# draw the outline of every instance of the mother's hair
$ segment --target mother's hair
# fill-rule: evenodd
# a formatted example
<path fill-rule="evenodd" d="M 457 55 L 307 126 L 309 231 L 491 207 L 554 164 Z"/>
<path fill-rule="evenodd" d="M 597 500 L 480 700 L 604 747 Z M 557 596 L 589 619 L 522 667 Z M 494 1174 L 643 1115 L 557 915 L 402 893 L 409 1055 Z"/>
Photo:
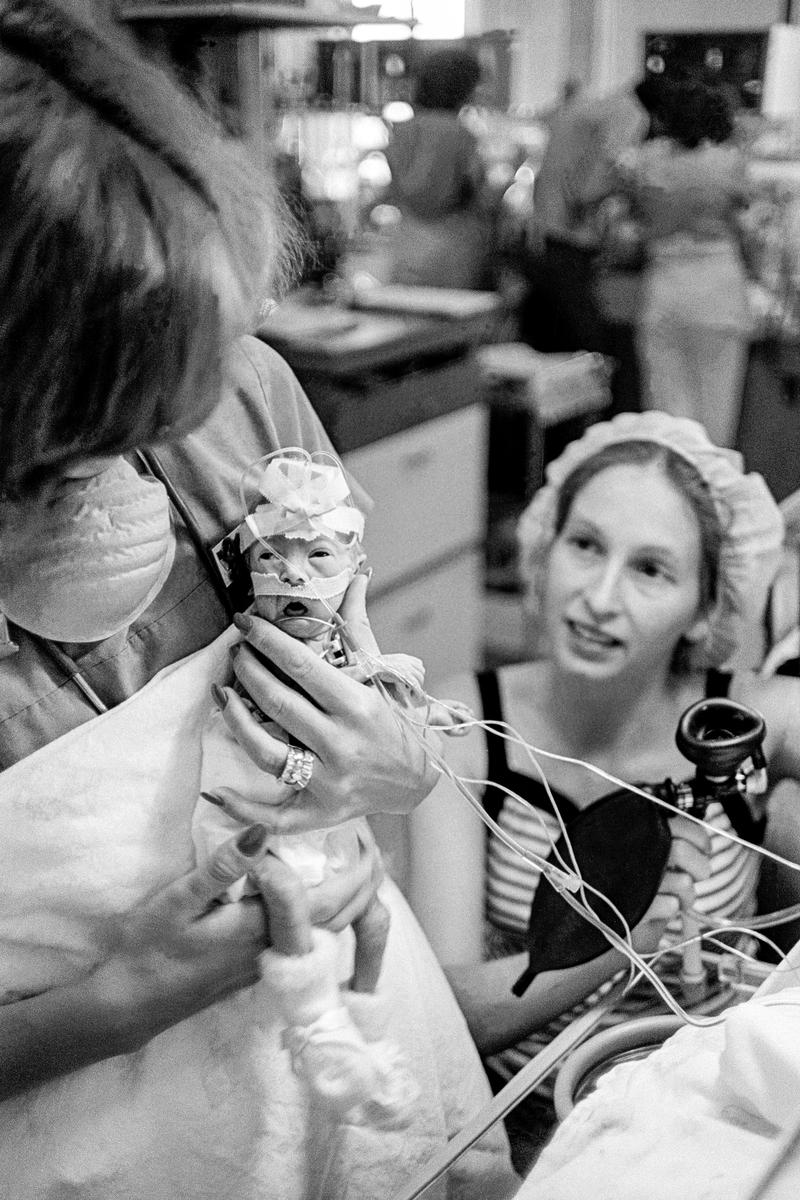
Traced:
<path fill-rule="evenodd" d="M 283 268 L 286 224 L 272 185 L 241 144 L 226 136 L 169 75 L 141 56 L 132 38 L 87 0 L 0 0 L 0 277 L 3 298 L 0 316 L 0 446 L 0 490 L 11 496 L 31 495 L 78 457 L 124 452 L 164 437 L 175 422 L 187 427 L 205 417 L 218 397 L 223 356 L 232 337 L 255 326 L 258 310 Z"/>

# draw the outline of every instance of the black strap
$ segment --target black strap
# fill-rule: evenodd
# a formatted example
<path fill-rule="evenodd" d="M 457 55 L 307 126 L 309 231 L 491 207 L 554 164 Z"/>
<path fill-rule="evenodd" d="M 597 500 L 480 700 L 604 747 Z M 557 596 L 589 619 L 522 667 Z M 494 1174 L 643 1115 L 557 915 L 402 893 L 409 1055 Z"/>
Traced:
<path fill-rule="evenodd" d="M 508 764 L 506 740 L 492 732 L 486 732 L 487 754 L 487 784 L 482 797 L 482 803 L 485 810 L 492 819 L 497 820 L 506 797 L 503 787 L 515 793 L 530 804 L 544 812 L 552 813 L 554 805 L 563 820 L 567 823 L 574 819 L 580 810 L 570 798 L 553 789 L 549 793 L 539 779 L 512 770 Z M 488 721 L 500 721 L 504 720 L 498 678 L 496 671 L 478 673 L 477 679 L 482 701 L 484 719 Z"/>
<path fill-rule="evenodd" d="M 487 721 L 501 721 L 503 718 L 497 673 L 493 670 L 481 672 L 476 676 L 481 697 L 483 719 Z M 505 740 L 486 730 L 485 737 L 487 749 L 487 780 L 492 781 L 502 781 L 509 771 Z M 484 791 L 482 802 L 485 810 L 492 819 L 497 820 L 505 798 L 504 793 L 489 783 Z"/>
<path fill-rule="evenodd" d="M 156 453 L 151 449 L 137 451 L 138 456 L 150 473 L 162 483 L 172 504 L 186 527 L 199 558 L 205 566 L 214 589 L 229 618 L 233 617 L 235 608 L 218 563 L 203 537 L 198 524 L 191 510 L 171 479 Z"/>

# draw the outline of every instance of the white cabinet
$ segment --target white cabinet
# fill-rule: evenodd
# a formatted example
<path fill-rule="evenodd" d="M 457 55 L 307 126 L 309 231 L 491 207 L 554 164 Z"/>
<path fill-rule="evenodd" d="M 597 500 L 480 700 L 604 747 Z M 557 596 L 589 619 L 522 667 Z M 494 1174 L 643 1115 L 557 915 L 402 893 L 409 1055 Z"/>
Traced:
<path fill-rule="evenodd" d="M 475 549 L 438 568 L 415 582 L 398 588 L 369 604 L 371 623 L 380 647 L 386 653 L 399 652 L 414 654 L 423 660 L 426 670 L 426 689 L 436 695 L 437 685 L 456 673 L 470 670 L 478 665 L 482 647 L 482 603 L 483 555 Z"/>
<path fill-rule="evenodd" d="M 385 651 L 417 654 L 426 663 L 428 688 L 455 673 L 477 667 L 480 661 L 483 578 L 482 544 L 484 539 L 487 414 L 482 404 L 474 404 L 386 438 L 345 455 L 345 465 L 373 499 L 375 507 L 367 519 L 365 546 L 374 573 L 370 588 L 369 612 L 380 645 Z"/>
<path fill-rule="evenodd" d="M 454 674 L 480 668 L 483 648 L 483 600 L 488 414 L 483 405 L 476 403 L 380 440 L 345 455 L 344 464 L 374 500 L 374 508 L 367 520 L 365 544 L 373 574 L 367 607 L 378 642 L 384 652 L 403 652 L 418 655 L 426 665 L 426 688 L 432 696 L 442 695 L 438 687 Z M 380 815 L 370 819 L 387 868 L 402 889 L 407 889 L 409 874 L 408 818 L 404 816 Z"/>

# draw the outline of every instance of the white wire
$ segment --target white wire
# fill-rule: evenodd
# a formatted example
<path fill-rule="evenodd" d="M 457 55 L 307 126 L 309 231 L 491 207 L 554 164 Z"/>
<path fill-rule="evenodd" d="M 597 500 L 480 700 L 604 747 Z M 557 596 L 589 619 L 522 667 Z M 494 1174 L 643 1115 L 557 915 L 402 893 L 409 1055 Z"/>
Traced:
<path fill-rule="evenodd" d="M 544 874 L 566 902 L 603 933 L 611 946 L 619 950 L 629 961 L 631 977 L 628 987 L 645 977 L 674 1013 L 689 1024 L 704 1025 L 716 1023 L 721 1017 L 699 1018 L 686 1011 L 648 965 L 664 955 L 677 952 L 684 946 L 703 939 L 702 933 L 679 943 L 671 943 L 646 960 L 632 948 L 630 927 L 608 897 L 585 883 L 578 869 L 569 868 L 559 854 L 559 869 L 568 878 L 554 877 L 552 864 L 521 844 L 493 820 L 464 784 L 491 784 L 535 813 L 554 849 L 553 837 L 543 824 L 541 816 L 529 802 L 509 789 L 492 781 L 460 780 L 445 761 L 433 751 L 428 742 L 422 741 L 423 747 L 440 771 L 448 777 L 495 836 L 522 858 L 530 862 Z M 800 866 L 765 848 L 751 844 L 732 832 L 678 809 L 649 792 L 629 783 L 586 761 L 544 750 L 529 743 L 507 722 L 464 718 L 459 709 L 426 694 L 428 709 L 437 704 L 455 716 L 460 729 L 479 728 L 522 747 L 540 776 L 563 835 L 567 831 L 552 795 L 552 791 L 536 755 L 582 767 L 612 783 L 659 805 L 671 814 L 686 816 L 713 835 L 719 835 L 736 844 L 798 870 Z M 618 917 L 627 934 L 623 940 L 587 904 L 583 906 L 564 890 L 567 886 L 584 896 L 587 885 Z M 708 933 L 739 930 L 770 944 L 782 958 L 781 953 L 770 939 L 761 937 L 756 930 L 727 918 L 718 918 L 721 924 L 712 924 L 705 915 L 691 910 L 691 914 L 707 929 Z M 402 709 L 403 720 L 418 736 L 423 728 L 446 731 L 454 725 L 422 725 L 407 709 Z M 574 854 L 567 834 L 565 839 L 574 862 Z M 384 697 L 392 704 L 393 698 L 386 692 Z"/>
<path fill-rule="evenodd" d="M 687 1023 L 703 1026 L 716 1023 L 719 1018 L 696 1017 L 684 1010 L 654 971 L 651 964 L 664 954 L 679 951 L 683 946 L 701 940 L 701 935 L 671 945 L 646 958 L 633 949 L 631 928 L 621 912 L 609 898 L 582 877 L 566 825 L 556 803 L 544 771 L 536 756 L 581 767 L 615 785 L 659 805 L 673 815 L 680 811 L 668 802 L 588 762 L 532 746 L 507 722 L 476 719 L 465 720 L 459 710 L 417 689 L 414 683 L 380 657 L 358 647 L 357 654 L 362 664 L 375 672 L 372 682 L 439 771 L 449 779 L 493 834 L 516 854 L 533 865 L 568 905 L 602 933 L 612 948 L 617 949 L 628 961 L 629 987 L 645 977 L 672 1011 Z M 442 726 L 415 720 L 410 711 L 389 692 L 378 672 L 387 673 L 412 695 L 420 696 L 426 703 L 426 716 L 435 704 L 455 715 L 460 729 L 480 728 L 522 748 L 541 780 L 573 865 L 569 867 L 535 805 L 501 784 L 459 778 L 423 735 L 427 730 L 452 730 L 454 722 Z M 469 790 L 468 784 L 486 786 L 490 783 L 534 814 L 558 859 L 558 866 L 523 845 L 490 817 L 479 800 Z M 690 813 L 680 813 L 708 831 L 795 869 L 800 867 L 772 852 L 750 844 L 730 831 L 716 827 Z M 617 916 L 624 933 L 622 937 L 596 913 L 587 899 L 587 889 Z M 344 635 L 348 634 L 347 625 L 323 597 L 319 597 Z M 696 919 L 706 924 L 703 914 L 693 914 Z M 259 539 L 284 561 L 265 539 Z M 723 928 L 733 930 L 738 927 L 726 924 Z M 355 640 L 349 636 L 350 645 L 355 646 Z"/>
<path fill-rule="evenodd" d="M 468 789 L 466 783 L 486 783 L 490 781 L 464 781 L 452 771 L 444 758 L 435 751 L 422 735 L 427 727 L 414 720 L 406 709 L 397 705 L 378 679 L 376 683 L 384 698 L 412 732 L 438 770 L 449 779 L 495 836 L 513 851 L 539 869 L 566 903 L 603 934 L 608 942 L 629 960 L 629 988 L 635 979 L 645 977 L 672 1011 L 687 1023 L 703 1025 L 715 1023 L 715 1019 L 694 1017 L 684 1010 L 641 955 L 633 947 L 630 927 L 624 917 L 610 899 L 583 879 L 579 871 L 566 868 L 554 868 L 550 862 L 521 844 L 488 815 L 481 803 Z M 582 904 L 570 894 L 574 889 L 584 897 L 587 887 L 616 914 L 625 932 L 622 938 L 586 902 Z M 529 746 L 513 728 L 504 722 L 484 722 L 474 719 L 465 723 L 472 727 L 481 727 L 508 740 L 517 742 L 533 755 L 539 751 Z M 500 785 L 493 785 L 513 796 L 528 808 L 533 808 L 528 801 Z M 447 710 L 447 704 L 425 695 L 429 705 L 439 703 Z M 555 808 L 551 789 L 545 779 L 545 787 Z M 495 726 L 507 727 L 511 732 L 507 735 Z M 381 661 L 366 653 L 366 657 L 377 664 Z M 563 830 L 562 820 L 556 809 L 556 817 Z M 641 792 L 647 799 L 651 793 Z M 532 757 L 534 765 L 541 769 Z"/>
<path fill-rule="evenodd" d="M 716 1024 L 719 1018 L 713 1017 L 707 1018 L 695 1016 L 687 1012 L 672 995 L 662 981 L 651 968 L 648 961 L 632 947 L 630 927 L 620 913 L 620 921 L 626 931 L 626 937 L 621 937 L 589 908 L 582 905 L 559 881 L 553 882 L 551 876 L 552 868 L 544 872 L 566 903 L 577 911 L 592 925 L 602 931 L 611 947 L 622 953 L 629 963 L 630 976 L 629 987 L 634 978 L 645 977 L 670 1009 L 686 1023 L 701 1026 Z M 522 846 L 491 818 L 444 761 L 427 743 L 423 743 L 432 760 L 453 783 L 491 830 L 522 857 L 539 865 L 540 857 Z M 601 893 L 597 893 L 608 907 L 618 911 L 610 900 Z M 410 721 L 409 726 L 419 738 L 416 722 Z M 589 885 L 584 884 L 593 891 L 598 891 Z"/>
<path fill-rule="evenodd" d="M 795 871 L 800 871 L 800 864 L 767 849 L 749 842 L 730 830 L 711 825 L 700 817 L 686 811 L 677 809 L 667 801 L 586 761 L 532 746 L 523 739 L 520 734 L 505 722 L 485 721 L 474 718 L 470 721 L 458 721 L 461 728 L 482 728 L 489 732 L 493 732 L 547 759 L 581 767 L 619 787 L 641 796 L 668 811 L 672 816 L 681 815 L 715 835 L 719 835 L 744 848 L 755 852 Z M 452 726 L 432 726 L 431 728 L 445 731 Z M 502 734 L 502 727 L 510 729 L 512 734 Z M 443 708 L 448 709 L 447 702 L 437 701 Z M 452 712 L 457 714 L 458 710 L 453 707 Z"/>

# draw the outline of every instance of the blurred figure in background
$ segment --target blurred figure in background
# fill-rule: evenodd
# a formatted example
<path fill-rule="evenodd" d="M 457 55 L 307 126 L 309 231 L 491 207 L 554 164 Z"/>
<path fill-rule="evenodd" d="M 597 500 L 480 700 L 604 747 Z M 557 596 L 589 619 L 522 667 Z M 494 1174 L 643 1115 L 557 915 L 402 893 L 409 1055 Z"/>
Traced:
<path fill-rule="evenodd" d="M 601 205 L 615 188 L 615 165 L 621 154 L 657 132 L 666 88 L 661 80 L 650 76 L 632 86 L 602 98 L 582 96 L 565 104 L 552 124 L 549 142 L 535 181 L 532 238 L 531 288 L 519 314 L 522 338 L 544 353 L 588 349 L 610 354 L 620 363 L 612 385 L 615 410 L 639 408 L 639 390 L 633 341 L 627 325 L 629 295 L 637 280 L 625 266 L 623 288 L 616 287 L 616 279 L 599 281 L 597 263 L 602 226 Z M 614 301 L 609 307 L 604 300 L 608 292 Z M 602 296 L 596 290 L 601 281 Z"/>
<path fill-rule="evenodd" d="M 477 59 L 465 50 L 454 48 L 429 54 L 420 66 L 416 83 L 415 114 L 411 120 L 396 127 L 386 154 L 393 177 L 386 200 L 397 207 L 402 217 L 393 237 L 392 282 L 419 285 L 470 288 L 481 286 L 486 262 L 486 233 L 478 202 L 484 174 L 477 140 L 459 118 L 459 112 L 474 94 L 482 73 Z"/>
<path fill-rule="evenodd" d="M 537 113 L 537 120 L 546 127 L 551 132 L 554 126 L 567 108 L 571 106 L 580 96 L 583 90 L 581 81 L 577 78 L 570 76 L 565 79 L 559 95 L 553 104 Z"/>
<path fill-rule="evenodd" d="M 642 146 L 623 163 L 622 176 L 643 233 L 646 259 L 638 340 L 646 407 L 700 420 L 716 444 L 732 447 L 736 438 L 752 322 L 748 311 L 746 274 L 736 220 L 750 197 L 744 154 L 731 140 L 735 123 L 728 96 L 721 88 L 694 79 L 675 83 L 665 113 L 664 135 Z"/>

